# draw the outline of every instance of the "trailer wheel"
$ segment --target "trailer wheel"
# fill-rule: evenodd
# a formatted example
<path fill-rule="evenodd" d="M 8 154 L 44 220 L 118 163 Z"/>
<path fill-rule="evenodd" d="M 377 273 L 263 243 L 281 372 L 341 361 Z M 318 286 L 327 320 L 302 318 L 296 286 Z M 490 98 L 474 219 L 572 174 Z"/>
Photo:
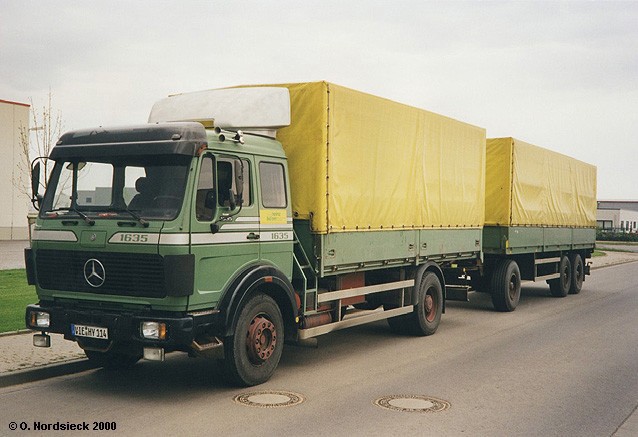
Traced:
<path fill-rule="evenodd" d="M 237 384 L 243 386 L 252 386 L 266 382 L 273 374 L 280 360 L 284 342 L 284 330 L 283 319 L 279 308 L 272 298 L 262 293 L 258 293 L 248 300 L 241 309 L 234 335 L 227 338 L 224 342 L 225 359 L 224 364 L 227 375 Z"/>
<path fill-rule="evenodd" d="M 84 350 L 85 354 L 91 363 L 109 370 L 122 370 L 130 368 L 138 362 L 141 358 L 141 354 L 126 353 L 122 352 L 110 351 L 105 352 L 93 350 Z"/>
<path fill-rule="evenodd" d="M 516 262 L 508 259 L 498 261 L 491 278 L 491 286 L 492 300 L 495 310 L 503 312 L 510 312 L 515 310 L 519 302 L 521 293 L 521 277 L 519 268 Z"/>
<path fill-rule="evenodd" d="M 577 294 L 581 291 L 584 278 L 584 264 L 582 259 L 579 254 L 574 254 L 570 256 L 571 270 L 571 282 L 569 292 L 569 294 Z"/>
<path fill-rule="evenodd" d="M 561 258 L 559 265 L 559 278 L 554 279 L 547 281 L 550 287 L 550 291 L 553 296 L 558 297 L 563 297 L 567 296 L 571 286 L 572 278 L 572 274 L 571 265 L 568 257 L 563 255 Z"/>
<path fill-rule="evenodd" d="M 394 332 L 422 336 L 427 336 L 435 333 L 440 322 L 443 304 L 443 298 L 442 285 L 438 276 L 434 272 L 428 271 L 424 273 L 417 296 L 417 302 L 413 312 L 409 314 L 388 319 L 388 323 L 390 327 Z"/>

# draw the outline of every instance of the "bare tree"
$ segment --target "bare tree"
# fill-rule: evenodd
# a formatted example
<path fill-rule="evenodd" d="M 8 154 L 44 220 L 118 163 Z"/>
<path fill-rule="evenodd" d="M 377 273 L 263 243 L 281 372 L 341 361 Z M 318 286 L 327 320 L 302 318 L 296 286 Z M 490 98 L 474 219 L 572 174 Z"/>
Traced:
<path fill-rule="evenodd" d="M 21 159 L 18 165 L 18 175 L 13 179 L 14 186 L 18 191 L 24 194 L 31 200 L 30 174 L 31 175 L 31 160 L 38 157 L 47 157 L 62 132 L 62 118 L 59 110 L 54 110 L 53 103 L 52 92 L 49 90 L 45 104 L 40 111 L 33 104 L 33 100 L 30 98 L 31 108 L 31 117 L 32 127 L 24 126 L 19 127 L 21 155 Z M 46 188 L 47 178 L 50 170 L 48 161 L 45 159 L 42 165 L 44 177 L 40 179 L 41 186 Z"/>

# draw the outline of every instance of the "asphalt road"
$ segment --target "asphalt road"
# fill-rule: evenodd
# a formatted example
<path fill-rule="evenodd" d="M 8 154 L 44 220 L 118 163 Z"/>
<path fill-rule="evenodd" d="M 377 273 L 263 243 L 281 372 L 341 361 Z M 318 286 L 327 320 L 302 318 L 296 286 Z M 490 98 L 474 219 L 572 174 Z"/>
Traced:
<path fill-rule="evenodd" d="M 561 299 L 549 297 L 547 286 L 525 285 L 519 309 L 512 313 L 493 313 L 488 295 L 474 295 L 469 303 L 450 303 L 437 334 L 427 338 L 400 337 L 390 333 L 384 321 L 320 337 L 318 349 L 287 346 L 278 371 L 270 382 L 248 390 L 228 387 L 208 362 L 179 355 L 170 356 L 165 363 L 142 362 L 125 374 L 96 370 L 0 389 L 0 435 L 32 435 L 28 432 L 9 430 L 11 423 L 33 429 L 37 423 L 116 423 L 116 432 L 101 431 L 100 435 L 297 435 L 308 436 L 345 435 L 528 436 L 611 436 L 638 404 L 638 262 L 596 270 L 586 281 L 582 294 Z M 374 404 L 375 399 L 393 395 L 427 395 L 450 402 L 450 408 L 440 412 L 403 412 L 384 409 Z M 232 400 L 236 395 L 261 390 L 283 390 L 301 394 L 305 400 L 295 406 L 268 408 L 241 405 Z"/>

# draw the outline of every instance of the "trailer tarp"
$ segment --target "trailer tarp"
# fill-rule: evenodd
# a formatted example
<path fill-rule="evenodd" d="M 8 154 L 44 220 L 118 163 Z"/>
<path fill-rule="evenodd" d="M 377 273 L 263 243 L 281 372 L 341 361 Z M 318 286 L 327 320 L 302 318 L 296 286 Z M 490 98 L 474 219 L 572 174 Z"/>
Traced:
<path fill-rule="evenodd" d="M 293 210 L 298 218 L 311 220 L 312 231 L 320 233 L 398 229 L 466 227 L 482 227 L 484 222 L 485 130 L 447 117 L 325 82 L 280 85 L 289 88 L 291 101 L 291 126 L 277 130 L 277 139 L 281 141 L 289 159 Z"/>
<path fill-rule="evenodd" d="M 596 167 L 561 154 L 509 137 L 507 138 L 487 139 L 486 160 L 486 225 L 516 226 L 596 227 Z"/>

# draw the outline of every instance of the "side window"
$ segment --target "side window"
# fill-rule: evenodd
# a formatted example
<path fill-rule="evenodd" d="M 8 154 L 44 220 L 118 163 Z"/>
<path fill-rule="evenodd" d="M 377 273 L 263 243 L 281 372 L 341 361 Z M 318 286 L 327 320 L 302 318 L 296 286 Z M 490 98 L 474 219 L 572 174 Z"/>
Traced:
<path fill-rule="evenodd" d="M 260 174 L 260 180 L 262 196 L 262 205 L 267 208 L 286 208 L 287 204 L 286 191 L 283 165 L 277 163 L 261 162 L 259 166 Z"/>
<path fill-rule="evenodd" d="M 196 195 L 196 217 L 198 221 L 212 221 L 215 204 L 215 195 L 214 174 L 213 170 L 214 166 L 214 161 L 212 156 L 208 155 L 203 158 L 200 170 Z"/>

